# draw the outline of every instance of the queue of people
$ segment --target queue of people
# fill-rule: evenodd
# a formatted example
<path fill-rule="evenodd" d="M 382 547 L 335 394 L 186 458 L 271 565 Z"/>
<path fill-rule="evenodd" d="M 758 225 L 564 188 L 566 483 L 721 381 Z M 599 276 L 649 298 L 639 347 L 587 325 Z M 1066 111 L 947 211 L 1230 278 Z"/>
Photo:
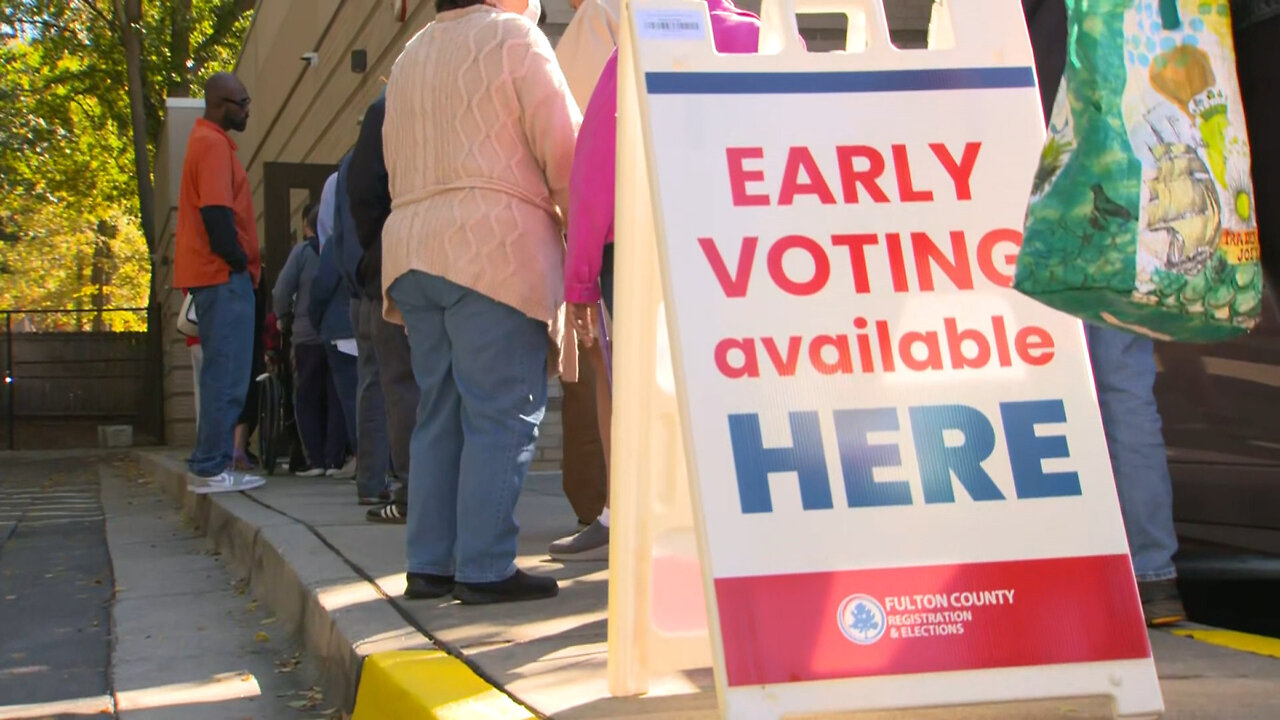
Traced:
<path fill-rule="evenodd" d="M 385 91 L 366 109 L 358 140 L 307 215 L 305 239 L 293 249 L 272 293 L 273 312 L 292 334 L 299 429 L 307 461 L 297 475 L 352 474 L 369 521 L 406 524 L 407 597 L 454 597 L 466 605 L 529 600 L 557 595 L 557 582 L 518 569 L 516 507 L 547 407 L 548 377 L 559 376 L 564 388 L 564 489 L 579 521 L 578 530 L 548 547 L 550 557 L 563 561 L 608 559 L 609 367 L 600 346 L 601 313 L 612 313 L 618 0 L 573 0 L 576 13 L 556 51 L 540 29 L 540 0 L 436 0 L 437 17 L 410 40 L 391 71 Z M 206 112 L 190 139 L 180 201 L 175 287 L 190 288 L 199 315 L 199 430 L 189 469 L 197 491 L 235 491 L 261 485 L 262 479 L 233 469 L 235 419 L 242 408 L 253 343 L 253 291 L 259 271 L 256 231 L 247 182 L 227 132 L 243 129 L 250 103 L 243 87 L 230 75 L 215 75 L 206 86 Z M 1152 341 L 1105 328 L 1089 327 L 1088 339 L 1111 459 L 1147 623 L 1168 624 L 1186 618 L 1177 592 L 1171 482 L 1154 394 L 1155 365 Z M 1047 111 L 1065 62 L 1066 16 L 1063 0 L 1023 0 Z M 761 21 L 728 0 L 708 0 L 714 42 L 720 52 L 756 52 Z M 1275 117 L 1256 92 L 1275 69 L 1241 69 L 1248 113 Z M 1247 11 L 1249 34 L 1280 22 L 1278 15 Z M 1256 177 L 1261 201 L 1272 178 Z"/>

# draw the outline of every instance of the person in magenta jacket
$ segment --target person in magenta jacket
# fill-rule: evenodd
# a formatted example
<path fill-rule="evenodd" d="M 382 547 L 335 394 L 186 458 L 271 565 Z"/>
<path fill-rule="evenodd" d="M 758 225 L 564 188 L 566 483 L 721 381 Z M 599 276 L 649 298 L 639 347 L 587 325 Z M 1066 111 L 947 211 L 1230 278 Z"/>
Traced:
<path fill-rule="evenodd" d="M 586 109 L 578 137 L 570 179 L 570 196 L 565 274 L 565 300 L 569 307 L 570 320 L 584 344 L 592 348 L 595 339 L 598 303 L 603 299 L 607 311 L 612 314 L 613 258 L 613 227 L 615 208 L 617 84 L 617 54 L 616 50 L 605 65 Z M 729 0 L 707 0 L 714 43 L 719 53 L 755 53 L 758 48 L 760 21 L 757 15 L 738 8 Z M 595 560 L 607 558 L 609 513 L 607 505 L 600 518 L 579 533 L 551 544 L 550 555 L 557 560 Z M 605 383 L 599 383 L 598 406 L 601 436 L 607 459 L 611 451 L 610 430 L 611 403 Z M 592 354 L 592 361 L 603 365 L 603 356 L 597 348 Z M 608 377 L 602 370 L 596 377 Z"/>

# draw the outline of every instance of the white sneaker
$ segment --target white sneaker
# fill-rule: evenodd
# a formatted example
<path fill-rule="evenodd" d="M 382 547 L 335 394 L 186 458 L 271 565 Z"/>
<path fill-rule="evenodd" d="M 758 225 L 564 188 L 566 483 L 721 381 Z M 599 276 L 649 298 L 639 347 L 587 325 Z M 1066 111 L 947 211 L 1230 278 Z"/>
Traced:
<path fill-rule="evenodd" d="M 347 460 L 342 468 L 329 471 L 328 475 L 337 479 L 351 479 L 355 477 L 356 473 L 356 467 L 357 463 L 356 458 L 353 456 Z"/>
<path fill-rule="evenodd" d="M 326 469 L 319 467 L 313 467 L 304 470 L 300 470 L 294 473 L 295 476 L 309 478 L 322 476 L 326 475 Z"/>
<path fill-rule="evenodd" d="M 186 484 L 188 490 L 193 490 L 198 487 L 205 485 L 210 478 L 188 471 L 186 474 Z"/>
<path fill-rule="evenodd" d="M 551 543 L 548 551 L 551 559 L 561 561 L 589 561 L 608 560 L 609 554 L 609 527 L 602 524 L 598 518 L 589 526 L 575 534 Z"/>
<path fill-rule="evenodd" d="M 200 478 L 201 483 L 190 487 L 191 491 L 197 494 L 211 494 L 216 493 L 239 492 L 256 488 L 265 485 L 265 479 L 259 476 L 225 471 L 216 476 L 208 478 Z"/>
<path fill-rule="evenodd" d="M 237 478 L 237 481 L 241 487 L 240 489 L 251 489 L 260 487 L 266 484 L 266 480 L 264 477 L 244 471 L 231 470 L 232 475 Z"/>

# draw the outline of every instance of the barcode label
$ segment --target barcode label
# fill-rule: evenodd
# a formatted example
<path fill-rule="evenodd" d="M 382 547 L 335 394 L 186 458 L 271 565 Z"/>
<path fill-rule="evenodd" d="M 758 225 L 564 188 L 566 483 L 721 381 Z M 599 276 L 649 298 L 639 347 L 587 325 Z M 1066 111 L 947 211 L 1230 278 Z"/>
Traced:
<path fill-rule="evenodd" d="M 655 10 L 645 11 L 636 12 L 636 21 L 638 25 L 640 37 L 650 39 L 673 40 L 701 40 L 705 37 L 703 12 L 697 11 L 671 10 L 659 11 Z"/>

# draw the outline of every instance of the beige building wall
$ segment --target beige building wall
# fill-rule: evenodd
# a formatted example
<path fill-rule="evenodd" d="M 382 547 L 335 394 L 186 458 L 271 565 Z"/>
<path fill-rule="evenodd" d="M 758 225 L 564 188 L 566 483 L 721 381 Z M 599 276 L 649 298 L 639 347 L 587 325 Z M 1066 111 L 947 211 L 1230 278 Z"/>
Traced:
<path fill-rule="evenodd" d="M 355 141 L 365 108 L 377 95 L 403 45 L 435 16 L 433 0 L 404 0 L 409 12 L 405 22 L 396 21 L 389 0 L 273 0 L 259 3 L 235 71 L 253 98 L 249 128 L 238 139 L 242 158 L 254 185 L 254 198 L 261 226 L 263 207 L 262 166 L 263 162 L 336 163 Z M 890 24 L 902 45 L 923 46 L 933 0 L 888 0 Z M 813 50 L 835 49 L 843 36 L 832 31 L 833 19 L 828 16 L 802 18 L 802 26 Z M 545 31 L 556 42 L 573 13 L 567 0 L 545 0 L 548 17 Z M 369 68 L 361 74 L 350 70 L 351 52 L 364 50 Z M 758 11 L 759 0 L 742 0 L 741 6 Z M 314 65 L 301 58 L 308 53 L 315 53 Z"/>
<path fill-rule="evenodd" d="M 394 16 L 392 0 L 260 0 L 234 71 L 253 98 L 247 130 L 235 137 L 253 188 L 260 240 L 266 242 L 263 166 L 269 162 L 335 164 L 355 142 L 363 112 L 378 93 L 403 45 L 434 17 L 434 0 L 404 0 L 408 15 L 402 23 Z M 165 239 L 156 280 L 158 289 L 168 291 L 171 286 L 172 241 L 178 183 L 187 133 L 203 105 L 199 101 L 172 100 L 156 163 L 158 224 Z M 173 327 L 182 294 L 170 292 L 166 302 L 166 417 L 171 445 L 190 446 L 194 436 L 189 354 Z M 900 46 L 923 47 L 932 0 L 887 0 L 889 21 Z M 560 390 L 554 384 L 535 467 L 557 470 L 561 455 Z M 805 16 L 800 24 L 813 52 L 843 47 L 843 22 L 830 16 Z M 555 43 L 573 15 L 567 0 L 544 0 L 548 18 L 544 29 Z M 351 69 L 352 52 L 360 50 L 367 56 L 367 69 L 359 74 Z M 742 0 L 740 6 L 758 12 L 759 0 Z M 295 221 L 304 201 L 299 199 L 292 211 Z"/>
<path fill-rule="evenodd" d="M 154 290 L 162 305 L 162 338 L 164 350 L 164 376 L 163 389 L 166 442 L 177 447 L 193 447 L 195 438 L 194 388 L 190 353 L 183 337 L 176 329 L 176 318 L 182 302 L 182 293 L 172 289 L 173 267 L 173 248 L 177 217 L 176 209 L 187 138 L 196 120 L 204 113 L 203 99 L 171 98 L 166 101 L 166 120 L 158 142 L 154 168 L 154 188 L 157 212 L 156 225 L 159 241 L 159 256 L 155 265 Z"/>

